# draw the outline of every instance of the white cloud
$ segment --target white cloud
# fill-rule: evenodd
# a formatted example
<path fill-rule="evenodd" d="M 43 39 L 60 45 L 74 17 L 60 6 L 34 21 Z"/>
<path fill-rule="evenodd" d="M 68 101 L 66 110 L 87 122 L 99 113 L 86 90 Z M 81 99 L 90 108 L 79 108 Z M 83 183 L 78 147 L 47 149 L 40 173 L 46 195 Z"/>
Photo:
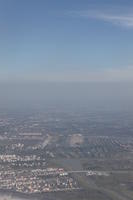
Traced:
<path fill-rule="evenodd" d="M 78 16 L 90 19 L 102 20 L 103 21 L 111 23 L 115 25 L 119 25 L 125 27 L 133 28 L 133 13 L 122 14 L 118 13 L 115 12 L 115 13 L 109 11 L 105 11 L 91 10 L 87 10 L 85 11 L 72 11 L 70 14 L 74 16 Z"/>

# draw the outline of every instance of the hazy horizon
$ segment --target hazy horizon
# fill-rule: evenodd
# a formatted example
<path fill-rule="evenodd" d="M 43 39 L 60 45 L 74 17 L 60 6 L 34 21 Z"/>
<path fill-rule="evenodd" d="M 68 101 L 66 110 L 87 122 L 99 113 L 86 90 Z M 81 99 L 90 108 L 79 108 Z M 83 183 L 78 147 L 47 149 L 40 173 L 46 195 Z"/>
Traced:
<path fill-rule="evenodd" d="M 35 106 L 40 107 L 54 106 L 61 107 L 65 106 L 72 107 L 84 107 L 92 109 L 107 109 L 112 110 L 110 109 L 117 110 L 132 110 L 133 94 L 132 88 L 133 88 L 132 83 L 124 83 L 120 82 L 116 83 L 109 82 L 105 83 L 91 82 L 90 83 L 84 82 L 55 82 L 19 82 L 15 83 L 12 82 L 8 83 L 1 83 L 0 86 L 0 100 L 1 98 L 0 107 L 5 107 L 12 108 L 10 107 L 16 108 L 25 106 L 27 109 L 28 105 L 31 109 Z"/>

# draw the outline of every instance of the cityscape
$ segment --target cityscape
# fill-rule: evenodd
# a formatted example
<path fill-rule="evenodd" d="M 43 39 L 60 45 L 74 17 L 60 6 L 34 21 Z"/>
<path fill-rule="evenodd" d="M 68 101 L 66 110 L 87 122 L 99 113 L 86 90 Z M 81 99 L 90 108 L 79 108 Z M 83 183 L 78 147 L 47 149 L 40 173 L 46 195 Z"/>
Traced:
<path fill-rule="evenodd" d="M 91 191 L 86 195 L 86 191 L 91 190 L 95 190 L 95 199 L 108 196 L 113 199 L 118 198 L 132 199 L 132 194 L 133 161 L 132 156 L 133 152 L 132 121 L 130 117 L 125 122 L 125 114 L 119 121 L 116 119 L 123 115 L 120 112 L 111 114 L 107 112 L 93 113 L 84 113 L 78 114 L 73 111 L 56 112 L 56 116 L 54 116 L 55 110 L 41 112 L 39 114 L 33 113 L 26 113 L 20 117 L 17 113 L 1 113 L 0 120 L 0 191 L 2 192 L 6 191 L 10 194 L 27 195 L 26 198 L 45 198 L 45 194 L 51 196 L 46 198 L 51 198 L 56 192 L 57 198 L 62 196 L 62 192 L 73 196 L 69 198 L 75 198 L 75 193 L 85 195 L 87 199 L 89 194 L 93 196 Z M 99 195 L 99 190 L 103 192 Z M 108 118 L 106 117 L 108 113 Z"/>

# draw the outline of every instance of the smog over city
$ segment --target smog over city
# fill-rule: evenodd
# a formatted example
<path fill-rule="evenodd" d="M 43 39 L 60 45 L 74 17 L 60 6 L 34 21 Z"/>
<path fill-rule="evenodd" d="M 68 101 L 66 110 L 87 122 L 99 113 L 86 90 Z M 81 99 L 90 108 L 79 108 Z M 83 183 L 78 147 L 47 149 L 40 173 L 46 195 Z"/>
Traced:
<path fill-rule="evenodd" d="M 133 50 L 133 2 L 128 0 L 33 0 L 0 0 L 0 200 L 133 200 L 133 58 L 132 54 Z"/>

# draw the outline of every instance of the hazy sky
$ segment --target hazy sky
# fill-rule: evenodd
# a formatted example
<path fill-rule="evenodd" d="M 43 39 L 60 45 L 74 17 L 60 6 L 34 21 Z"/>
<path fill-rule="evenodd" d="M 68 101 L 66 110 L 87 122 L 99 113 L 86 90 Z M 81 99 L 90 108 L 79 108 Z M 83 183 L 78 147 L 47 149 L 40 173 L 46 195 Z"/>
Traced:
<path fill-rule="evenodd" d="M 0 80 L 4 81 L 15 80 L 20 80 L 22 81 L 31 80 L 66 81 L 133 81 L 133 58 L 132 54 L 133 50 L 133 0 L 0 0 Z"/>

